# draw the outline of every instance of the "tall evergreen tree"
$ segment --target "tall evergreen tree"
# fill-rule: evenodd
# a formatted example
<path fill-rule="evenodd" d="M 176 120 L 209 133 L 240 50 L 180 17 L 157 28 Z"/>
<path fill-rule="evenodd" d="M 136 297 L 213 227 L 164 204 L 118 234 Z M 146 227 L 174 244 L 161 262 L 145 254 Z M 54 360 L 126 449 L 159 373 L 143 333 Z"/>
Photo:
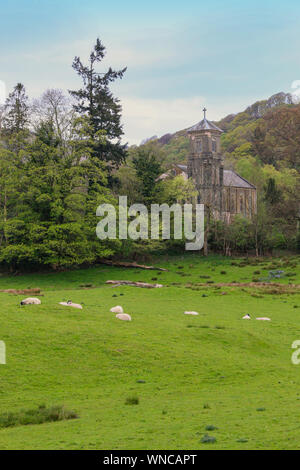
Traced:
<path fill-rule="evenodd" d="M 28 97 L 24 86 L 22 83 L 18 83 L 13 90 L 9 95 L 6 101 L 4 109 L 5 111 L 5 115 L 3 121 L 3 129 L 9 133 L 17 133 L 25 130 L 29 121 L 29 110 Z"/>
<path fill-rule="evenodd" d="M 91 137 L 94 138 L 99 131 L 105 131 L 106 135 L 106 142 L 99 142 L 94 147 L 94 153 L 100 160 L 108 162 L 110 166 L 118 166 L 125 160 L 126 154 L 126 146 L 121 144 L 121 137 L 123 133 L 121 122 L 121 107 L 119 99 L 113 96 L 110 90 L 109 85 L 117 79 L 122 78 L 127 68 L 117 71 L 110 68 L 105 73 L 100 73 L 96 71 L 96 65 L 102 61 L 105 56 L 106 49 L 98 38 L 94 47 L 89 57 L 88 65 L 84 65 L 79 57 L 75 57 L 73 64 L 73 68 L 81 78 L 83 83 L 82 88 L 77 91 L 70 91 L 70 93 L 77 101 L 73 108 L 82 116 L 88 116 L 91 124 Z"/>
<path fill-rule="evenodd" d="M 281 196 L 281 192 L 280 191 L 277 187 L 276 182 L 274 178 L 269 178 L 266 185 L 265 190 L 265 200 L 271 204 L 272 205 L 273 205 L 279 202 Z"/>
<path fill-rule="evenodd" d="M 148 205 L 157 202 L 158 192 L 158 184 L 157 179 L 162 172 L 162 167 L 161 162 L 159 159 L 159 153 L 158 149 L 150 145 L 136 148 L 133 153 L 134 153 L 132 161 L 134 167 L 136 171 L 136 174 L 140 184 L 140 191 L 143 197 L 143 201 Z"/>

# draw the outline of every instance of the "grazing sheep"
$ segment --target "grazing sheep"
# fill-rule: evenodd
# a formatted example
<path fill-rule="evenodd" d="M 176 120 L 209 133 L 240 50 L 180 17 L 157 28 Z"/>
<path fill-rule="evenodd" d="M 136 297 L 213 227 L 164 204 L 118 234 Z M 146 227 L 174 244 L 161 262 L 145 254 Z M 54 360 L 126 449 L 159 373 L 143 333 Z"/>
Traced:
<path fill-rule="evenodd" d="M 128 314 L 124 313 L 120 313 L 116 315 L 116 319 L 117 318 L 121 320 L 127 321 L 131 321 L 131 316 Z"/>
<path fill-rule="evenodd" d="M 271 319 L 267 317 L 259 317 L 257 318 L 256 319 L 256 320 L 269 321 L 271 321 Z"/>
<path fill-rule="evenodd" d="M 250 314 L 246 314 L 246 315 L 241 318 L 243 319 L 251 319 Z"/>
<path fill-rule="evenodd" d="M 112 307 L 110 310 L 110 312 L 115 313 L 123 313 L 123 308 L 120 306 L 114 306 L 116 307 Z"/>
<path fill-rule="evenodd" d="M 22 305 L 41 304 L 41 303 L 40 299 L 36 298 L 27 298 L 23 300 L 22 300 L 20 304 Z"/>
<path fill-rule="evenodd" d="M 184 314 L 189 315 L 199 315 L 198 312 L 194 311 L 185 311 Z"/>
<path fill-rule="evenodd" d="M 80 309 L 84 308 L 79 304 L 73 303 L 73 302 L 69 300 L 70 301 L 64 302 L 59 302 L 60 305 L 72 307 L 79 309 Z"/>

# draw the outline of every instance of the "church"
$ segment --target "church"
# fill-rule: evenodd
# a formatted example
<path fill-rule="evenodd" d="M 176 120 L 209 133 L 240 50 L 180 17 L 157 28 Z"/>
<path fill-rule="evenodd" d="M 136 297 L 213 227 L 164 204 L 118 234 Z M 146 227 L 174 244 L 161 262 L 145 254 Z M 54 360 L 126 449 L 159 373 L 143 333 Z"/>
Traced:
<path fill-rule="evenodd" d="M 187 165 L 176 164 L 172 170 L 173 175 L 181 175 L 185 178 L 193 178 L 198 193 L 197 202 L 205 205 L 211 212 L 214 218 L 223 220 L 230 223 L 236 214 L 250 219 L 257 213 L 257 194 L 256 187 L 235 172 L 231 170 L 224 169 L 224 164 L 221 152 L 221 148 L 220 139 L 223 131 L 214 124 L 206 119 L 206 110 L 204 107 L 204 119 L 187 130 L 190 140 L 190 150 Z"/>

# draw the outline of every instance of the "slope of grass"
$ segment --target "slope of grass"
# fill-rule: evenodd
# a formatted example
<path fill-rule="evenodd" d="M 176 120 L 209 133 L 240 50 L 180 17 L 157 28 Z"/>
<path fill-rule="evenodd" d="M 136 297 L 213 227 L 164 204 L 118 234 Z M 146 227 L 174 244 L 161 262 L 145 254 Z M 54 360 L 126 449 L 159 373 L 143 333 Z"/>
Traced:
<path fill-rule="evenodd" d="M 144 271 L 137 269 L 123 269 L 104 266 L 72 272 L 0 277 L 0 289 L 38 287 L 43 289 L 42 305 L 19 306 L 22 296 L 0 293 L 0 340 L 6 341 L 7 365 L 0 365 L 0 413 L 36 408 L 43 402 L 49 407 L 60 403 L 77 412 L 79 419 L 0 429 L 0 449 L 194 449 L 211 448 L 222 449 L 299 448 L 299 432 L 300 368 L 291 363 L 291 343 L 300 337 L 300 293 L 265 294 L 259 289 L 233 287 L 215 288 L 213 284 L 195 286 L 200 282 L 250 282 L 258 269 L 265 276 L 274 264 L 283 265 L 287 260 L 265 260 L 261 265 L 231 266 L 232 260 L 214 256 L 206 259 L 196 256 L 188 256 L 159 261 L 158 266 L 169 268 L 169 272 Z M 130 279 L 150 282 L 155 277 L 167 287 L 149 290 L 130 287 L 109 287 L 104 284 L 107 279 Z M 119 322 L 109 310 L 113 305 L 122 305 L 125 312 L 131 314 L 132 322 Z M 300 270 L 295 257 L 284 270 L 295 273 L 292 283 L 300 283 Z M 83 311 L 61 306 L 57 302 L 70 299 L 83 304 Z M 245 314 L 271 317 L 272 322 L 246 321 L 240 319 Z M 197 310 L 198 317 L 183 316 L 183 310 Z M 78 286 L 89 283 L 95 285 L 93 289 L 83 289 Z M 203 438 L 208 432 L 212 428 L 214 440 Z M 279 281 L 284 285 L 291 282 L 289 277 Z M 203 280 L 199 276 L 211 276 Z"/>

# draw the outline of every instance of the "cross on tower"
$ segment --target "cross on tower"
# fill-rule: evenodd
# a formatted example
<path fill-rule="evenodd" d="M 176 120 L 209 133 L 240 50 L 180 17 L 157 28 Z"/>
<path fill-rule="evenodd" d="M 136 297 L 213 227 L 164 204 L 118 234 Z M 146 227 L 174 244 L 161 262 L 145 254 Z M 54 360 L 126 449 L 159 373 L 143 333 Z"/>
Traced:
<path fill-rule="evenodd" d="M 204 119 L 206 119 L 206 112 L 207 110 L 204 106 L 203 110 L 204 114 Z"/>

